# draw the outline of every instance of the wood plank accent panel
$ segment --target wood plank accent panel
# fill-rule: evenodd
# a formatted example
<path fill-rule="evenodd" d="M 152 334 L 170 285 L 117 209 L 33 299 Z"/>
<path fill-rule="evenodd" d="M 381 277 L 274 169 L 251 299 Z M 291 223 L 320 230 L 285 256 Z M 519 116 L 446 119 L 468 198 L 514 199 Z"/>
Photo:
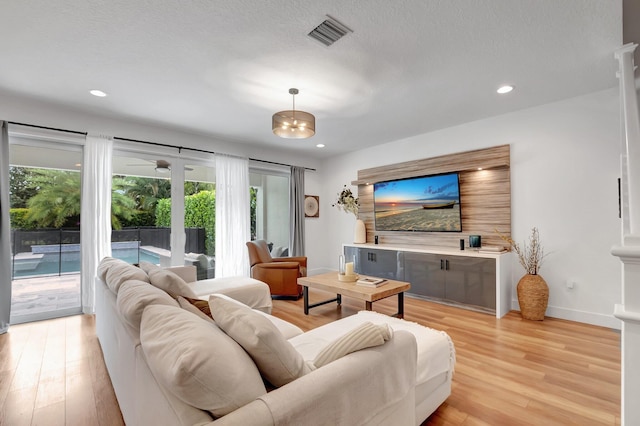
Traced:
<path fill-rule="evenodd" d="M 481 235 L 483 245 L 508 246 L 494 231 L 511 236 L 510 145 L 502 145 L 495 147 L 458 153 L 361 170 L 358 171 L 358 180 L 351 183 L 358 186 L 358 195 L 360 203 L 359 218 L 363 220 L 367 228 L 367 242 L 372 243 L 376 234 L 381 244 L 419 245 L 459 247 L 459 239 L 464 238 L 468 246 L 468 235 Z M 462 232 L 421 232 L 375 231 L 375 221 L 373 207 L 373 183 L 397 179 L 445 173 L 458 172 L 460 183 L 460 197 L 462 221 Z"/>

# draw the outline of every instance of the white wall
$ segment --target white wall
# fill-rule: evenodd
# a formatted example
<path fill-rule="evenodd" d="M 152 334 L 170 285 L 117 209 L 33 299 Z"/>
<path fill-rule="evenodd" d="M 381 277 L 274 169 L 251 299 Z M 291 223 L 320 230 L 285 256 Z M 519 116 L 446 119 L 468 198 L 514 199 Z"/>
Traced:
<path fill-rule="evenodd" d="M 310 270 L 335 269 L 342 243 L 352 242 L 355 218 L 331 207 L 339 190 L 357 178 L 357 170 L 366 168 L 505 144 L 511 144 L 512 237 L 519 242 L 526 241 L 533 226 L 538 227 L 544 248 L 548 255 L 540 273 L 551 287 L 547 315 L 605 326 L 620 328 L 619 321 L 612 316 L 613 306 L 621 300 L 621 271 L 619 261 L 610 254 L 610 248 L 620 241 L 620 220 L 618 216 L 617 180 L 619 176 L 620 136 L 619 102 L 617 88 L 529 109 L 413 137 L 325 160 L 317 179 L 321 204 L 321 216 L 311 227 L 307 221 L 307 254 L 310 259 Z M 524 272 L 513 255 L 514 285 Z M 573 290 L 566 289 L 567 279 L 577 282 Z M 517 300 L 512 306 L 518 310 Z"/>

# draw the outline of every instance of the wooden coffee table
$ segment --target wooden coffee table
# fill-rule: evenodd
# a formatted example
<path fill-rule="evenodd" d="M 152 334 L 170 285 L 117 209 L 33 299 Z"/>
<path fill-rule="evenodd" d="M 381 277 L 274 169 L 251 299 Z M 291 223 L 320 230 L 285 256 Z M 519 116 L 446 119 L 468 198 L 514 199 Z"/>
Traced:
<path fill-rule="evenodd" d="M 369 287 L 358 285 L 354 282 L 346 282 L 338 281 L 338 272 L 331 272 L 323 274 L 298 278 L 297 283 L 303 287 L 304 311 L 305 315 L 308 315 L 309 309 L 329 303 L 334 301 L 341 305 L 341 296 L 345 296 L 365 301 L 365 309 L 371 311 L 373 302 L 398 294 L 398 312 L 393 316 L 402 318 L 404 314 L 404 292 L 410 289 L 410 283 L 406 282 L 391 280 L 387 280 L 386 283 L 377 287 Z M 327 300 L 309 305 L 308 288 L 312 288 L 338 294 L 336 298 Z"/>

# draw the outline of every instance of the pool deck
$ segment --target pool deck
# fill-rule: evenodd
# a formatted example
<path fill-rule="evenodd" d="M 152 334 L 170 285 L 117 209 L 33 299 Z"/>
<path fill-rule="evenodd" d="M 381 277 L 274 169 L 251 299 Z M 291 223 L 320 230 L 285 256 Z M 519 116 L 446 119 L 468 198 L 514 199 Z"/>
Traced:
<path fill-rule="evenodd" d="M 11 318 L 23 317 L 27 315 L 36 315 L 45 313 L 76 308 L 80 309 L 81 305 L 80 278 L 80 273 L 75 274 L 68 274 L 60 276 L 52 276 L 22 279 L 17 279 L 12 282 L 12 297 Z"/>

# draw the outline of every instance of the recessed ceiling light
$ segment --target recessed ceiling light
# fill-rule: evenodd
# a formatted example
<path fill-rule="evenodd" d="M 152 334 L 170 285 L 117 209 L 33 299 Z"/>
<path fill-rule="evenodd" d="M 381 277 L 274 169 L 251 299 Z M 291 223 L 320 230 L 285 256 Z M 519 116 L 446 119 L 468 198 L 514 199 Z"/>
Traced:
<path fill-rule="evenodd" d="M 106 93 L 100 90 L 91 90 L 90 93 L 91 94 L 98 97 L 106 97 L 107 95 Z"/>
<path fill-rule="evenodd" d="M 319 148 L 324 148 L 325 146 L 325 144 L 319 143 L 321 144 L 317 144 L 316 147 Z"/>
<path fill-rule="evenodd" d="M 497 89 L 497 93 L 501 94 L 505 94 L 511 92 L 514 88 L 514 86 L 510 85 L 503 85 Z"/>

